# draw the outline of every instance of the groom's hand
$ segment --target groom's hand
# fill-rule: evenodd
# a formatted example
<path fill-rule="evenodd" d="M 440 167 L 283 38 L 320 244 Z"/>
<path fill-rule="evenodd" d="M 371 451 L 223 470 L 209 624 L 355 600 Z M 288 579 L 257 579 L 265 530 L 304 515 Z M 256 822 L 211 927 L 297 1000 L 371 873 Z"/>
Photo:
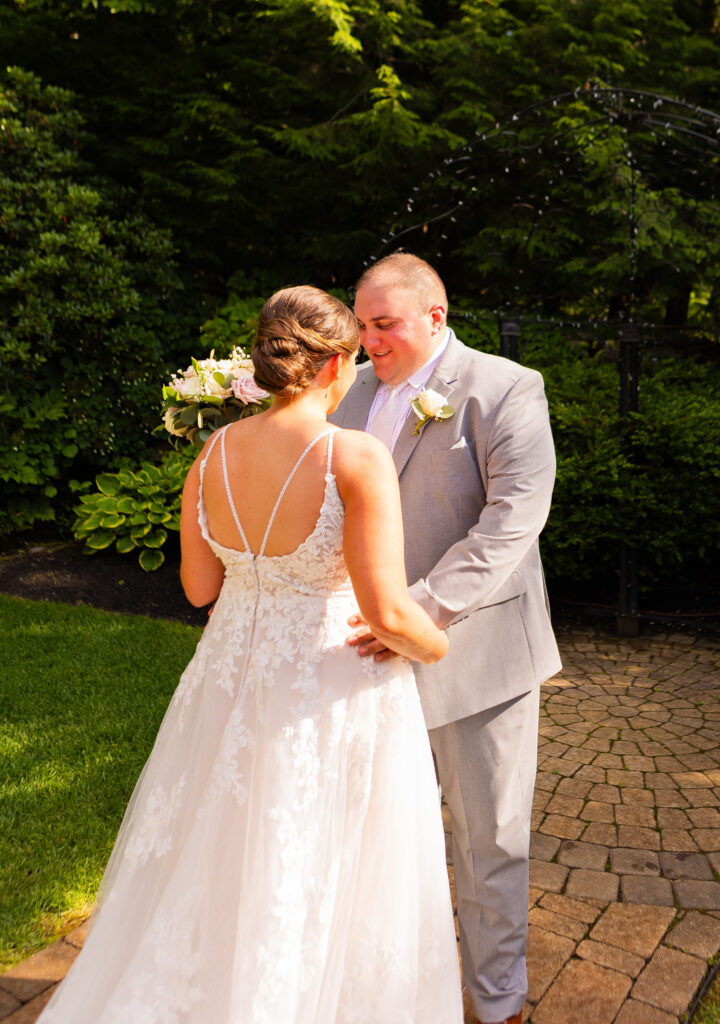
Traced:
<path fill-rule="evenodd" d="M 355 614 L 347 621 L 351 627 L 355 627 L 355 631 L 348 636 L 347 642 L 350 646 L 357 647 L 358 653 L 362 658 L 374 655 L 376 661 L 384 661 L 394 656 L 394 652 L 390 650 L 378 640 L 374 636 L 369 630 L 366 622 L 359 614 Z"/>

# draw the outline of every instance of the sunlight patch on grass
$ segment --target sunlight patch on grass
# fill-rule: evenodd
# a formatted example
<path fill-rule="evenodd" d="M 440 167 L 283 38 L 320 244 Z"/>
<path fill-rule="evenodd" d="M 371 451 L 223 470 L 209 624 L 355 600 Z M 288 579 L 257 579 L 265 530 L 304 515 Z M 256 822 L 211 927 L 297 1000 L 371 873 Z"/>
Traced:
<path fill-rule="evenodd" d="M 46 944 L 89 912 L 131 792 L 149 752 L 170 698 L 201 634 L 197 627 L 46 602 L 34 602 L 0 595 L 0 624 L 6 652 L 0 677 L 0 966 L 7 966 Z"/>

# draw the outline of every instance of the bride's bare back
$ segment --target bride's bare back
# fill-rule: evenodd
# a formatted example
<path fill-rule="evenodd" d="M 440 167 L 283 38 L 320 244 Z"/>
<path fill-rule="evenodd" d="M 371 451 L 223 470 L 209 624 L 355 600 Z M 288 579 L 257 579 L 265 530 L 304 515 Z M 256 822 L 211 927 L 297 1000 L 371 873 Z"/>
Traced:
<path fill-rule="evenodd" d="M 328 437 L 322 435 L 329 429 L 311 425 L 288 426 L 262 414 L 228 427 L 225 432 L 225 459 L 228 484 L 239 520 L 252 553 L 259 554 L 277 499 L 287 483 L 287 488 L 278 507 L 262 554 L 272 557 L 290 554 L 310 535 L 315 527 L 324 498 Z M 245 546 L 227 498 L 221 448 L 218 444 L 208 460 L 204 478 L 204 493 L 211 536 L 223 546 L 244 550 Z M 289 484 L 288 480 L 305 448 L 319 438 L 303 459 Z"/>

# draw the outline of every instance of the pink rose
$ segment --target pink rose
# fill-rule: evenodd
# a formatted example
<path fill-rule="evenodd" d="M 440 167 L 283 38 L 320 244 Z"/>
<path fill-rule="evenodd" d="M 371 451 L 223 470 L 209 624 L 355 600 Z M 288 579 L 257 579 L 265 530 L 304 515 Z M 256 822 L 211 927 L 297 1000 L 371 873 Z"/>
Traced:
<path fill-rule="evenodd" d="M 231 381 L 231 386 L 234 397 L 246 404 L 256 402 L 258 403 L 268 397 L 268 393 L 258 386 L 250 372 L 241 370 L 238 375 Z"/>

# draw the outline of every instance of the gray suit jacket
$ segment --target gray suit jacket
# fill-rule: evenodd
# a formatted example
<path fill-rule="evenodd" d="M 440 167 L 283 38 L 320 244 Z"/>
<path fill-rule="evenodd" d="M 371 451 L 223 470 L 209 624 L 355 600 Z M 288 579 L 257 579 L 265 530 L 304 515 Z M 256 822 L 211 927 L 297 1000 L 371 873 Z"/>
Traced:
<path fill-rule="evenodd" d="M 397 440 L 393 455 L 400 482 L 405 538 L 405 561 L 411 594 L 440 626 L 447 627 L 451 647 L 445 658 L 434 666 L 415 665 L 418 687 L 428 728 L 433 728 L 497 705 L 534 688 L 562 667 L 551 625 L 537 539 L 548 516 L 555 473 L 555 456 L 541 374 L 511 361 L 471 350 L 451 334 L 449 344 L 427 386 L 445 396 L 456 412 L 449 420 L 428 422 L 417 436 L 413 432 L 418 420 L 412 410 Z M 359 368 L 357 380 L 331 420 L 340 426 L 363 429 L 379 382 L 370 363 Z"/>

